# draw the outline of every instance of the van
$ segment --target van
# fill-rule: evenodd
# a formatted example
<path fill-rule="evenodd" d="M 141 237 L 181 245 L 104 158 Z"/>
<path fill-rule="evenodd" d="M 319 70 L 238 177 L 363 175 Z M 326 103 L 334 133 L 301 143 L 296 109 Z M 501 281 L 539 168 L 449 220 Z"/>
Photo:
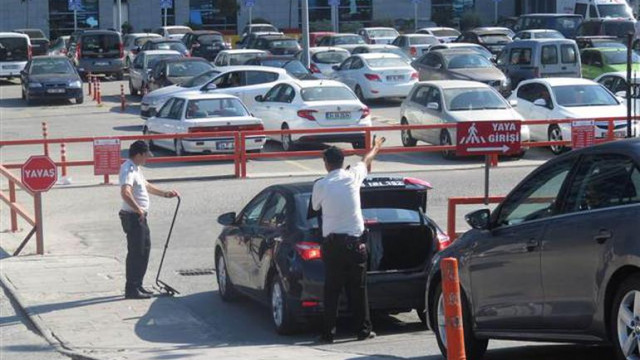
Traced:
<path fill-rule="evenodd" d="M 568 39 L 536 39 L 534 40 L 522 40 L 516 41 L 507 45 L 497 59 L 497 67 L 504 72 L 511 81 L 513 89 L 522 81 L 534 78 L 545 77 L 581 77 L 581 66 L 578 47 L 575 41 Z"/>
<path fill-rule="evenodd" d="M 577 36 L 614 36 L 618 38 L 626 40 L 629 33 L 634 34 L 636 21 L 627 19 L 591 19 L 583 22 L 579 27 L 577 31 Z"/>
<path fill-rule="evenodd" d="M 553 29 L 562 33 L 564 37 L 569 38 L 575 37 L 577 29 L 584 19 L 581 15 L 567 14 L 549 14 L 545 13 L 543 14 L 528 14 L 520 16 L 513 29 L 516 33 L 522 30 L 539 29 Z"/>
<path fill-rule="evenodd" d="M 0 78 L 5 78 L 10 79 L 15 76 L 20 76 L 20 74 L 23 69 L 32 56 L 32 50 L 30 40 L 28 35 L 10 32 L 0 32 Z"/>
<path fill-rule="evenodd" d="M 122 80 L 124 75 L 124 46 L 120 35 L 118 32 L 107 30 L 87 30 L 79 34 L 73 57 L 73 61 L 78 71 L 83 78 L 88 74 L 102 74 L 115 76 L 118 80 Z"/>
<path fill-rule="evenodd" d="M 628 5 L 626 0 L 576 0 L 575 3 L 574 13 L 581 15 L 586 19 L 609 18 L 613 18 L 634 19 L 631 7 Z"/>

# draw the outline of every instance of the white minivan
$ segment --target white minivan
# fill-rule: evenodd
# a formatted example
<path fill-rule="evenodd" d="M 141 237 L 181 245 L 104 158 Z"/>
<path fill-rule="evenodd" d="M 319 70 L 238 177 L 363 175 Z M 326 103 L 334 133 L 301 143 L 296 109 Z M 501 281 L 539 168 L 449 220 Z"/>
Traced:
<path fill-rule="evenodd" d="M 0 78 L 5 78 L 10 79 L 13 77 L 19 77 L 21 72 L 32 56 L 32 50 L 30 41 L 28 36 L 25 34 L 10 32 L 0 32 Z"/>

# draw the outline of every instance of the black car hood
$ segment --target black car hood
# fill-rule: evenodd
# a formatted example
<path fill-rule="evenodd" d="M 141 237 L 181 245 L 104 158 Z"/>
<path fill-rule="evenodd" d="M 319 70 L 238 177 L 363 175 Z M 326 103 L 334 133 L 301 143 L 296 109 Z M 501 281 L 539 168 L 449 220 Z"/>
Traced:
<path fill-rule="evenodd" d="M 80 79 L 77 75 L 73 74 L 43 74 L 41 75 L 29 75 L 29 80 L 42 83 L 53 82 L 59 83 L 62 82 L 75 81 Z"/>

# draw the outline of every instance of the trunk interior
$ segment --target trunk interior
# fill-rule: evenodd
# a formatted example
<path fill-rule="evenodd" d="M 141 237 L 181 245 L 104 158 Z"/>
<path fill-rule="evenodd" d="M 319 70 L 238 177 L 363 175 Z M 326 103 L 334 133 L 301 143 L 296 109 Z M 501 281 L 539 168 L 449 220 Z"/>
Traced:
<path fill-rule="evenodd" d="M 369 252 L 368 270 L 370 272 L 406 271 L 415 270 L 419 270 L 423 268 L 424 264 L 430 257 L 432 250 L 432 234 L 429 228 L 425 225 L 416 224 L 413 226 L 405 224 L 379 224 L 367 226 L 368 230 L 367 237 L 367 244 Z"/>

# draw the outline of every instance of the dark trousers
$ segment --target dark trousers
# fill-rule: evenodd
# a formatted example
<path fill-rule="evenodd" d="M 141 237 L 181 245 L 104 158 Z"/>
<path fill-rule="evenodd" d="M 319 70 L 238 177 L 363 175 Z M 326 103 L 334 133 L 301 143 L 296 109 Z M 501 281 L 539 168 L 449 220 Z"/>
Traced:
<path fill-rule="evenodd" d="M 128 251 L 126 261 L 126 281 L 125 292 L 134 291 L 142 286 L 143 280 L 147 269 L 149 258 L 151 244 L 150 237 L 150 233 L 146 217 L 141 222 L 139 214 L 122 211 L 119 214 L 124 232 L 126 233 L 127 241 L 127 247 Z"/>
<path fill-rule="evenodd" d="M 359 334 L 368 335 L 372 329 L 370 318 L 366 285 L 367 261 L 367 255 L 366 248 L 360 246 L 361 242 L 359 238 L 343 235 L 332 234 L 323 241 L 322 248 L 322 255 L 325 267 L 324 302 L 325 309 L 323 335 L 327 337 L 334 337 L 336 330 L 336 321 L 338 313 L 338 302 L 342 289 L 346 287 L 350 307 L 354 317 L 354 324 Z"/>

